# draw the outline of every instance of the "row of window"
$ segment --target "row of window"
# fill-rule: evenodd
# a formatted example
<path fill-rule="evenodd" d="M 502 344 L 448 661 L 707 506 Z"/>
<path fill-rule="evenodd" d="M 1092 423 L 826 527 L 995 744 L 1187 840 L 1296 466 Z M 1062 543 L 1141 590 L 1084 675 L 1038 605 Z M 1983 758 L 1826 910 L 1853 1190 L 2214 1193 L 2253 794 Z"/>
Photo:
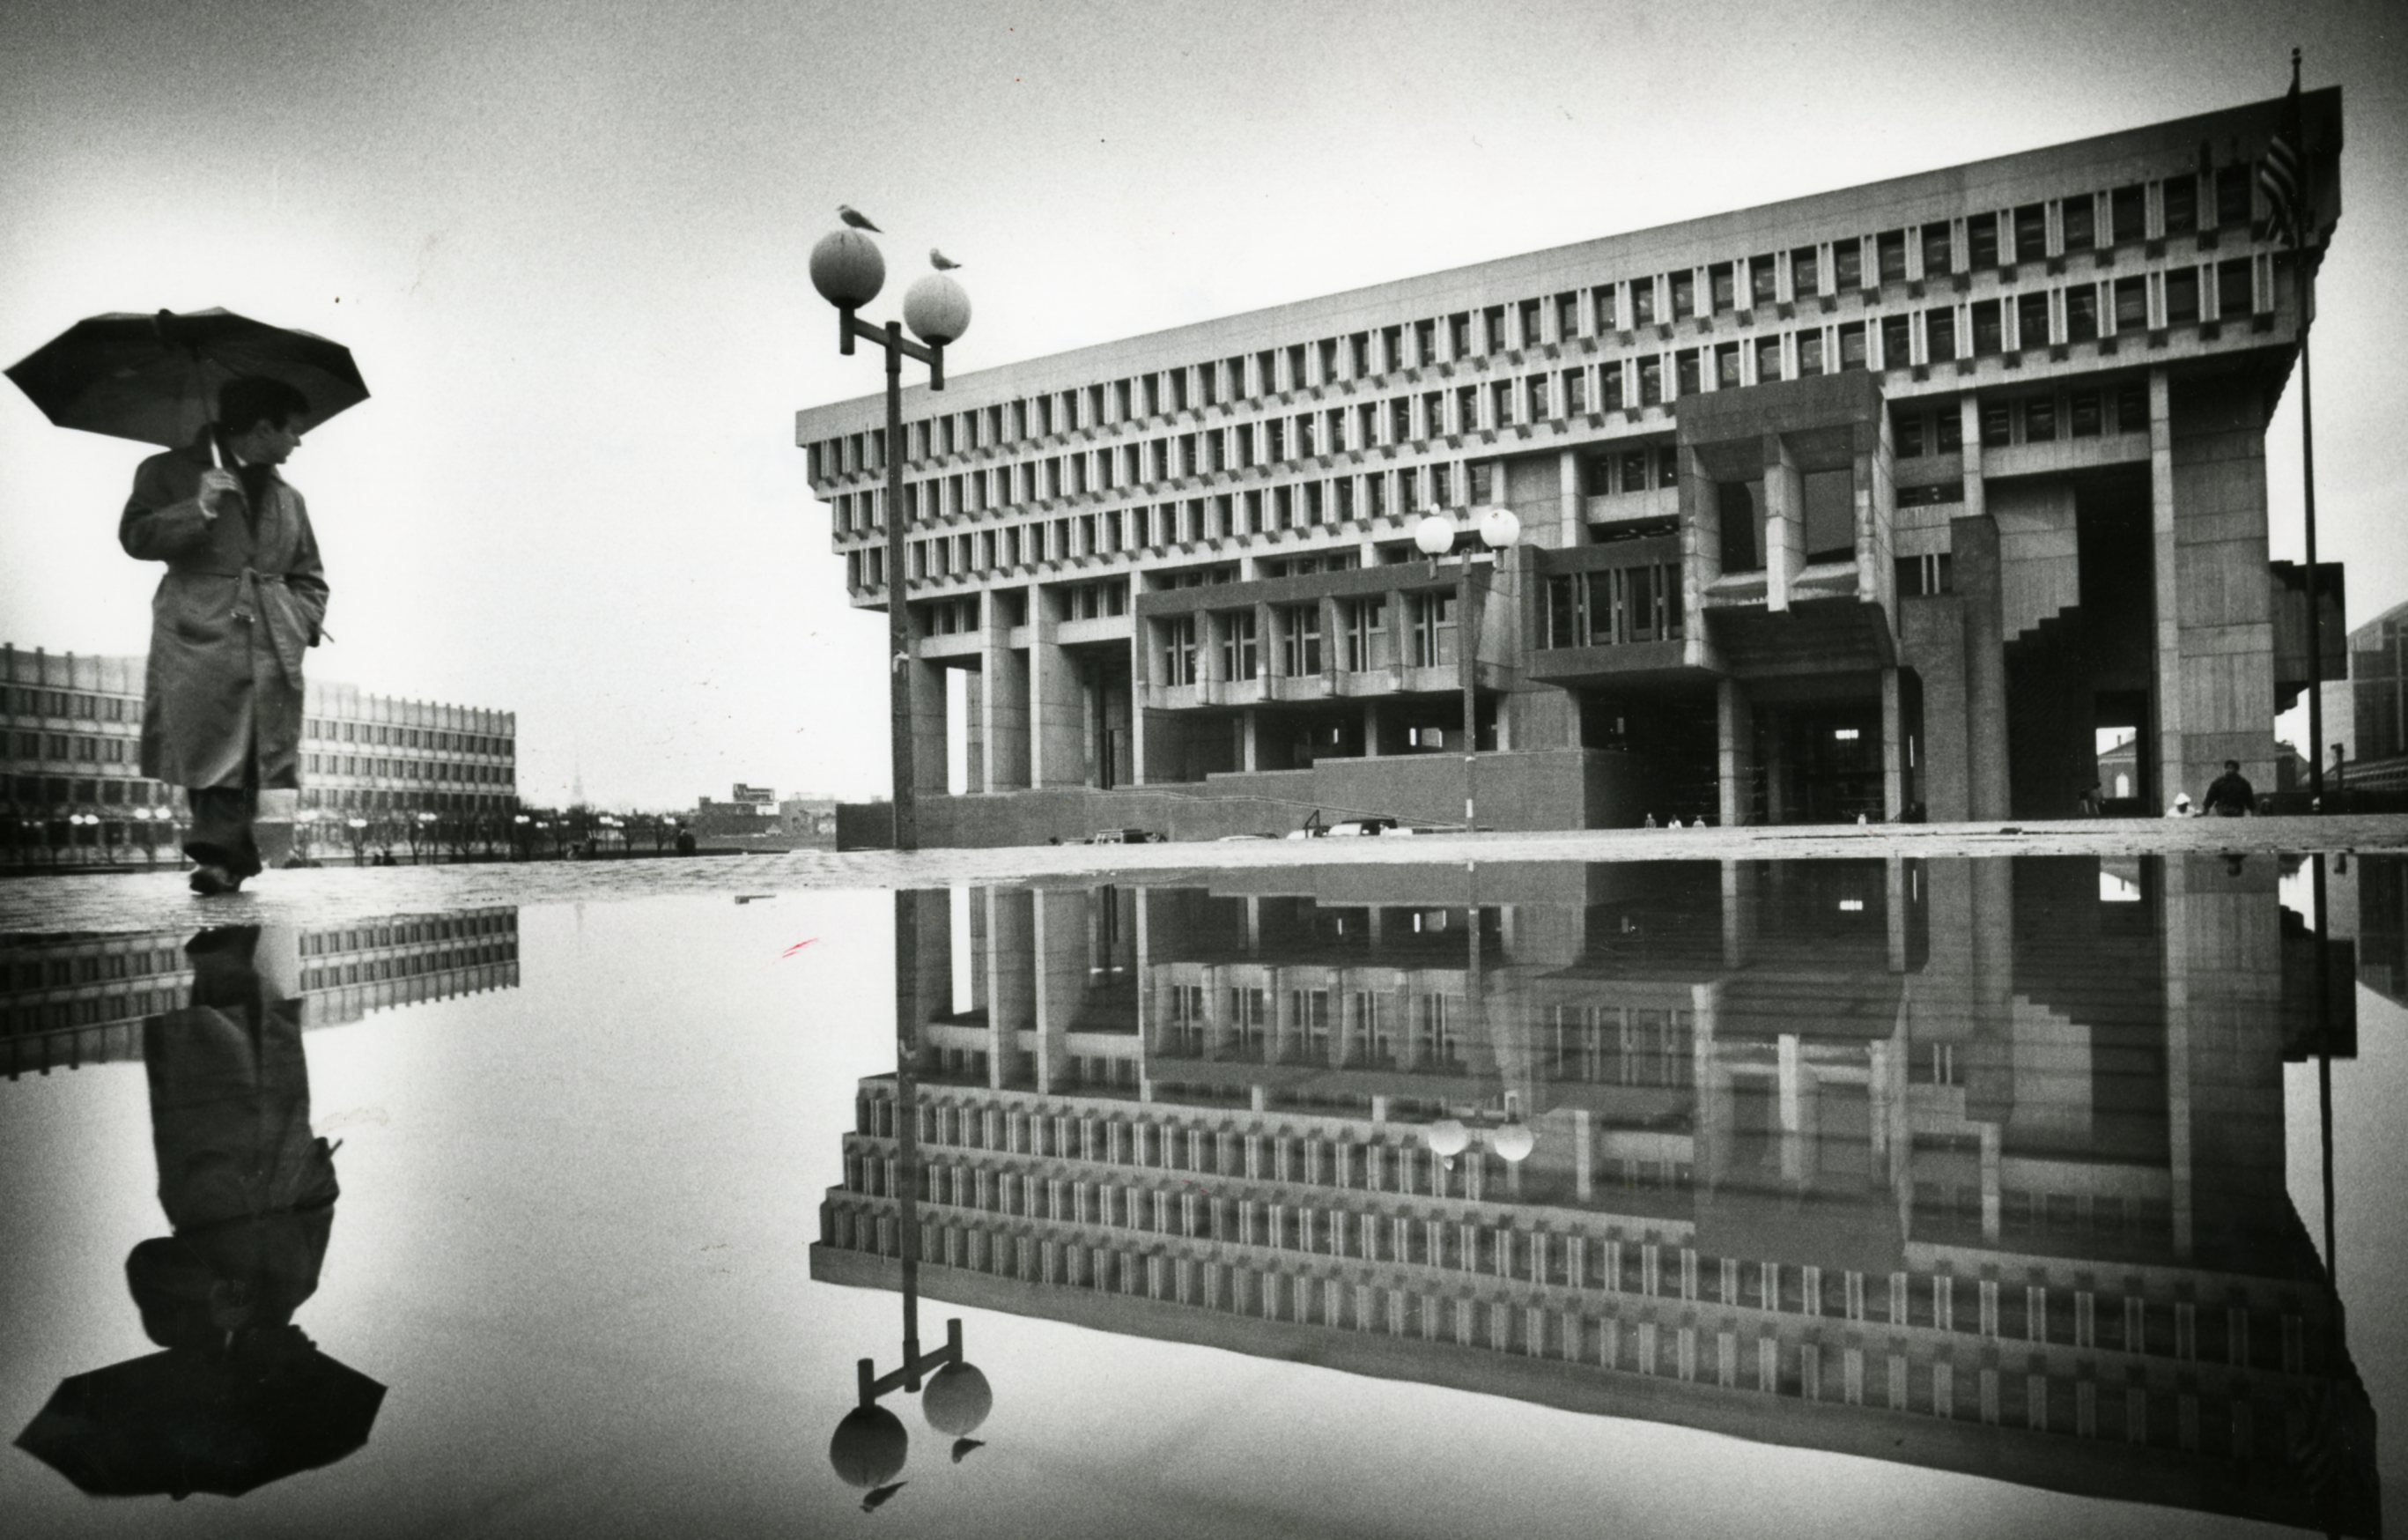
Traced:
<path fill-rule="evenodd" d="M 514 737 L 417 727 L 345 719 L 312 718 L 305 719 L 305 736 L 323 741 L 353 742 L 389 747 L 509 757 L 514 754 Z"/>
<path fill-rule="evenodd" d="M 366 776 L 424 784 L 466 782 L 509 785 L 515 778 L 509 766 L 408 759 L 304 752 L 304 771 L 348 776 Z"/>
<path fill-rule="evenodd" d="M 1977 408 L 1980 441 L 1985 449 L 2060 439 L 2145 433 L 2149 425 L 2147 389 L 2141 383 L 2129 383 L 2110 391 L 2089 390 L 2060 394 L 2053 392 L 2009 398 L 1982 397 Z M 1900 458 L 1962 451 L 1963 416 L 1956 401 L 1935 404 L 1911 401 L 1891 408 L 1894 453 Z"/>
<path fill-rule="evenodd" d="M 2256 262 L 2243 256 L 2209 268 L 2183 267 L 1820 327 L 1813 327 L 1407 396 L 1297 416 L 1233 425 L 963 472 L 910 483 L 905 491 L 910 522 L 1148 487 L 1182 478 L 1288 464 L 1317 454 L 1421 444 L 1445 437 L 1567 421 L 1598 410 L 1641 409 L 1696 394 L 1856 369 L 1890 369 L 1986 357 L 2250 314 L 2270 299 L 2257 286 Z M 882 528 L 884 491 L 872 489 L 834 497 L 834 529 L 839 537 Z M 1287 527 L 1297 490 L 1282 487 L 1248 496 L 1272 498 L 1269 527 Z M 1317 522 L 1318 482 L 1307 482 L 1305 521 Z M 1447 502 L 1446 468 L 1438 467 L 1438 501 Z"/>
<path fill-rule="evenodd" d="M 114 805 L 166 805 L 171 799 L 169 788 L 159 783 L 129 777 L 86 778 L 73 779 L 56 776 L 15 775 L 6 781 L 8 798 L 20 806 Z"/>
<path fill-rule="evenodd" d="M 14 758 L 26 761 L 47 760 L 103 764 L 128 764 L 137 759 L 137 741 L 130 737 L 52 733 L 46 734 L 22 730 L 4 736 Z"/>
<path fill-rule="evenodd" d="M 1455 595 L 1450 590 L 1396 596 L 1401 605 L 1400 632 L 1391 635 L 1389 595 L 1335 600 L 1337 633 L 1334 650 L 1325 653 L 1323 608 L 1319 601 L 1270 606 L 1278 677 L 1318 676 L 1327 666 L 1351 673 L 1395 666 L 1422 668 L 1450 665 L 1457 660 Z M 1201 683 L 1207 658 L 1218 659 L 1217 681 L 1247 681 L 1264 676 L 1256 610 L 1246 608 L 1166 617 L 1154 624 L 1158 683 L 1175 687 Z"/>
<path fill-rule="evenodd" d="M 140 697 L 103 695 L 21 686 L 0 686 L 0 714 L 93 721 L 139 721 L 142 712 Z"/>
<path fill-rule="evenodd" d="M 1560 648 L 1631 644 L 1680 640 L 1685 633 L 1681 565 L 1676 561 L 1554 576 L 1549 579 L 1545 648 Z"/>
<path fill-rule="evenodd" d="M 2253 162 L 2237 161 L 2213 170 L 1802 247 L 1317 339 L 914 421 L 905 426 L 907 462 L 1027 440 L 1436 364 L 1524 350 L 1564 339 L 1617 333 L 1708 315 L 1739 315 L 1776 304 L 2041 260 L 2099 248 L 2249 225 L 2256 214 Z M 883 461 L 882 435 L 871 430 L 810 444 L 810 475 L 814 482 L 878 468 Z"/>

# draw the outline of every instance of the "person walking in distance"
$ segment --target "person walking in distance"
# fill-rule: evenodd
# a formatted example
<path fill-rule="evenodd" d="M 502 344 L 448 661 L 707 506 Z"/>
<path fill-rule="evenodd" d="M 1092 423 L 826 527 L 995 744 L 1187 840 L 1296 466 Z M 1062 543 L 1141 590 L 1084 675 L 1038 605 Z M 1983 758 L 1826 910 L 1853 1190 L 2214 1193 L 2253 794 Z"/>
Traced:
<path fill-rule="evenodd" d="M 2254 787 L 2241 773 L 2238 761 L 2228 759 L 2225 763 L 2225 773 L 2214 781 L 2207 790 L 2203 810 L 2206 814 L 2216 816 L 2247 816 L 2255 812 Z"/>
<path fill-rule="evenodd" d="M 216 422 L 190 447 L 151 456 L 138 467 L 119 531 L 128 555 L 167 564 L 153 599 L 139 761 L 144 776 L 186 788 L 192 827 L 183 850 L 194 865 L 190 886 L 203 896 L 232 892 L 262 868 L 253 828 L 261 789 L 297 789 L 304 706 L 303 654 L 321 640 L 329 589 L 305 501 L 278 470 L 300 443 L 298 423 L 309 407 L 297 388 L 272 379 L 243 377 L 222 387 Z"/>

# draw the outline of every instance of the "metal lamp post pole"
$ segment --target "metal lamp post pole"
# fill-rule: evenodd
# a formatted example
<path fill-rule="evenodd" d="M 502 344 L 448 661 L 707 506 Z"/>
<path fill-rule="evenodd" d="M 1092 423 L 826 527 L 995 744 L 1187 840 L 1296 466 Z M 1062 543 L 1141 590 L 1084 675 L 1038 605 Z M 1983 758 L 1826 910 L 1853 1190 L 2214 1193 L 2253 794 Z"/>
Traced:
<path fill-rule="evenodd" d="M 897 852 L 918 849 L 913 740 L 915 729 L 910 664 L 911 640 L 909 614 L 903 598 L 906 557 L 905 446 L 900 399 L 902 361 L 908 355 L 929 366 L 931 391 L 944 389 L 943 344 L 923 345 L 904 337 L 901 323 L 891 321 L 881 326 L 865 322 L 849 307 L 840 307 L 839 352 L 853 355 L 856 338 L 872 342 L 883 351 L 885 369 L 885 566 L 890 685 L 893 841 Z"/>
<path fill-rule="evenodd" d="M 1464 728 L 1464 759 L 1465 821 L 1467 833 L 1475 832 L 1475 778 L 1477 745 L 1476 696 L 1476 629 L 1472 616 L 1472 551 L 1465 550 L 1459 580 L 1457 635 Z"/>

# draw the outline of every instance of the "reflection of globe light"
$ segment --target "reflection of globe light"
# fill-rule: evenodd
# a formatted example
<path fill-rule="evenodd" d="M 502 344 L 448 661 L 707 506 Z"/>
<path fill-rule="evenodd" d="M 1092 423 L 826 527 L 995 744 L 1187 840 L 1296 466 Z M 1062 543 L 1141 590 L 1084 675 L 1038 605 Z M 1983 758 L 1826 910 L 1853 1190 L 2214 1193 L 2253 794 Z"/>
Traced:
<path fill-rule="evenodd" d="M 983 1423 L 992 1409 L 993 1394 L 985 1374 L 975 1366 L 966 1363 L 947 1364 L 930 1378 L 921 1396 L 922 1408 L 931 1427 L 940 1433 L 955 1437 L 967 1436 Z"/>
<path fill-rule="evenodd" d="M 1489 1136 L 1489 1144 L 1500 1158 L 1510 1163 L 1517 1163 L 1529 1156 L 1535 1146 L 1535 1135 L 1526 1125 L 1513 1121 L 1497 1129 Z"/>
<path fill-rule="evenodd" d="M 1464 1151 L 1469 1145 L 1469 1131 L 1460 1120 L 1450 1117 L 1427 1125 L 1424 1136 L 1427 1147 L 1442 1159 L 1451 1159 Z"/>
<path fill-rule="evenodd" d="M 854 1407 L 839 1423 L 830 1445 L 829 1459 L 838 1477 L 854 1488 L 867 1489 L 886 1485 L 902 1470 L 908 1457 L 909 1436 L 899 1418 L 882 1407 L 873 1404 Z"/>

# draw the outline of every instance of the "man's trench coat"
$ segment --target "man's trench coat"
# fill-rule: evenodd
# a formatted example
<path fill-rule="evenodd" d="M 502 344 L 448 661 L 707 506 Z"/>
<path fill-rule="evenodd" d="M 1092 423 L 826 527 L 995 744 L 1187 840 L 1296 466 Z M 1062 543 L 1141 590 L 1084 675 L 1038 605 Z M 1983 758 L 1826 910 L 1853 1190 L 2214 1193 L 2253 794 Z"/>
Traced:
<path fill-rule="evenodd" d="M 121 544 L 131 556 L 168 564 L 153 599 L 139 764 L 145 776 L 183 787 L 297 788 L 304 709 L 303 653 L 319 640 L 329 590 L 303 497 L 271 468 L 256 521 L 247 521 L 235 499 L 223 499 L 214 524 L 205 519 L 195 496 L 209 456 L 205 442 L 151 456 L 139 466 L 120 528 Z M 255 754 L 255 780 L 246 773 Z"/>

